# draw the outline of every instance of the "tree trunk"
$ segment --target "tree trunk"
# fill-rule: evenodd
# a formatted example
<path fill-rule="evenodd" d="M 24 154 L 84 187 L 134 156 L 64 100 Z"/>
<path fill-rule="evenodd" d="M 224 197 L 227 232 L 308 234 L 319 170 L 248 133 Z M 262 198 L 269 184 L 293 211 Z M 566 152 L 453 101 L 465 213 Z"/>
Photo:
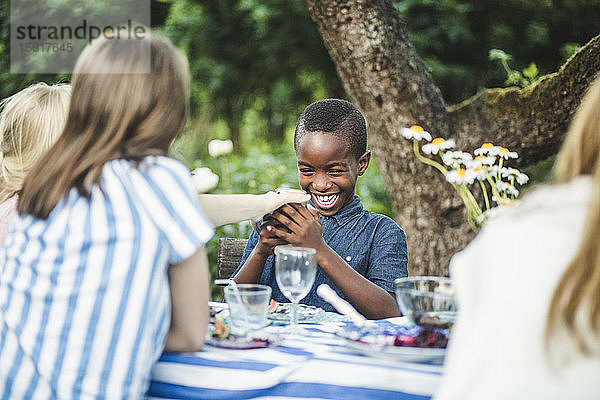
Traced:
<path fill-rule="evenodd" d="M 397 221 L 407 234 L 409 250 L 409 274 L 414 275 L 446 275 L 449 258 L 472 238 L 462 203 L 438 172 L 416 160 L 412 152 L 412 143 L 399 135 L 399 129 L 415 124 L 421 125 L 435 136 L 454 137 L 460 150 L 471 151 L 485 141 L 491 141 L 519 152 L 521 165 L 528 165 L 555 153 L 560 144 L 568 123 L 583 93 L 600 67 L 600 41 L 597 37 L 584 48 L 558 73 L 546 77 L 532 87 L 522 90 L 514 88 L 486 90 L 459 106 L 448 109 L 427 68 L 409 41 L 399 14 L 390 0 L 307 0 L 309 11 L 319 30 L 350 99 L 366 115 L 369 132 L 369 142 L 380 169 L 393 204 Z"/>
<path fill-rule="evenodd" d="M 241 154 L 241 147 L 242 149 L 241 140 L 240 129 L 241 111 L 236 109 L 234 105 L 232 104 L 232 100 L 228 100 L 226 105 L 225 112 L 225 120 L 230 132 L 230 138 L 232 142 L 233 146 L 233 152 L 237 154 Z"/>

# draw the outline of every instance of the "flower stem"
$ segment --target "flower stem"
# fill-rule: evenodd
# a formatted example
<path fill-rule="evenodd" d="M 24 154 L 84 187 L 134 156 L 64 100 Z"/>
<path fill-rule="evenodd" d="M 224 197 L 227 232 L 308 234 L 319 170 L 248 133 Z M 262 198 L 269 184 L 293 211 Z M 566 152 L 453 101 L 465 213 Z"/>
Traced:
<path fill-rule="evenodd" d="M 496 178 L 488 174 L 486 174 L 487 180 L 490 185 L 492 193 L 492 194 L 498 198 L 500 198 L 500 194 L 498 190 L 495 185 L 493 178 L 495 179 Z"/>
<path fill-rule="evenodd" d="M 482 210 L 469 189 L 464 184 L 458 185 L 453 183 L 452 185 L 459 195 L 465 206 L 467 210 L 467 218 L 472 230 L 476 233 L 479 231 L 477 224 L 478 216 L 482 214 Z"/>
<path fill-rule="evenodd" d="M 420 154 L 418 146 L 418 141 L 415 139 L 413 139 L 413 151 L 418 160 L 437 169 L 439 171 L 445 176 L 447 175 L 448 171 L 440 164 L 428 158 L 427 158 Z"/>
<path fill-rule="evenodd" d="M 452 183 L 452 185 L 463 202 L 467 210 L 467 218 L 472 230 L 477 233 L 479 229 L 477 225 L 477 218 L 482 212 L 482 211 L 469 189 L 464 184 L 460 185 Z M 448 172 L 446 168 L 439 163 L 424 156 L 420 153 L 417 140 L 413 138 L 413 151 L 418 160 L 425 164 L 429 165 L 435 168 L 445 176 L 446 176 Z"/>
<path fill-rule="evenodd" d="M 501 170 L 503 165 L 504 159 L 503 157 L 500 157 L 498 164 L 498 168 L 497 179 L 500 180 L 501 180 Z"/>
<path fill-rule="evenodd" d="M 490 205 L 486 187 L 482 180 L 479 180 L 480 186 L 481 186 L 485 202 L 486 210 L 490 210 Z"/>

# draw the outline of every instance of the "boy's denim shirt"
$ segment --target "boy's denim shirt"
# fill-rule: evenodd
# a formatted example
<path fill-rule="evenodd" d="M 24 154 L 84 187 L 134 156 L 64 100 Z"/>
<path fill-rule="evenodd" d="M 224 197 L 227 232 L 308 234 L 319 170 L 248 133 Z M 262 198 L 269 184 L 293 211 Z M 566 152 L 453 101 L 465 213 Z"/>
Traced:
<path fill-rule="evenodd" d="M 344 207 L 336 214 L 330 217 L 321 217 L 323 235 L 325 242 L 353 268 L 372 282 L 389 292 L 394 292 L 394 279 L 407 276 L 407 265 L 408 261 L 406 239 L 404 232 L 391 218 L 364 209 L 359 196 L 355 195 L 353 201 Z M 311 290 L 301 303 L 319 307 L 327 311 L 336 311 L 329 303 L 321 299 L 316 292 L 316 288 L 322 283 L 328 284 L 343 298 L 343 294 L 333 283 L 324 271 L 318 268 L 315 282 Z M 274 256 L 268 256 L 264 269 L 259 282 L 270 286 L 273 291 L 272 298 L 279 302 L 290 302 L 279 289 L 275 277 Z M 242 265 L 258 242 L 261 223 L 251 234 L 243 256 Z"/>

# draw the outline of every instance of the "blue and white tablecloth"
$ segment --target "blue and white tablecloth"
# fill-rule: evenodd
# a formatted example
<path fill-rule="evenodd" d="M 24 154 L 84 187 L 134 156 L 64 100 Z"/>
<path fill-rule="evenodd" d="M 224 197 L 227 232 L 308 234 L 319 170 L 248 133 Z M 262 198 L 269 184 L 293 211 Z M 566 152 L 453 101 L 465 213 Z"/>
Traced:
<path fill-rule="evenodd" d="M 294 398 L 299 399 L 429 399 L 438 387 L 441 377 L 441 365 L 433 364 L 405 362 L 372 357 L 361 354 L 346 345 L 346 340 L 333 333 L 346 323 L 301 324 L 304 328 L 311 331 L 310 337 L 284 336 L 280 344 L 268 348 L 250 349 L 227 349 L 206 345 L 203 351 L 190 354 L 164 354 L 154 368 L 148 399 L 247 399 L 251 398 L 274 399 Z M 273 332 L 281 332 L 287 327 L 268 327 Z"/>

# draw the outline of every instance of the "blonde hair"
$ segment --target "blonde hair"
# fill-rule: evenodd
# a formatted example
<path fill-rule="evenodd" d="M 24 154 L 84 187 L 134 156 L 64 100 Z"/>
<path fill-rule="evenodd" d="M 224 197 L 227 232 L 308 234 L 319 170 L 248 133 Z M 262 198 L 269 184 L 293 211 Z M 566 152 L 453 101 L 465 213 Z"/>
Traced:
<path fill-rule="evenodd" d="M 559 282 L 551 301 L 546 328 L 546 341 L 548 345 L 553 333 L 558 326 L 564 326 L 574 339 L 578 349 L 584 354 L 600 354 L 598 343 L 600 338 L 600 247 L 597 242 L 600 237 L 600 77 L 597 77 L 589 89 L 574 117 L 561 150 L 556 160 L 554 172 L 557 182 L 565 182 L 581 175 L 591 175 L 593 182 L 592 197 L 581 244 L 575 256 Z M 593 334 L 585 334 L 583 330 Z"/>
<path fill-rule="evenodd" d="M 65 123 L 70 97 L 71 87 L 67 84 L 48 85 L 42 82 L 30 86 L 3 100 L 0 104 L 1 111 L 0 118 L 0 203 L 19 193 L 26 175 L 47 149 L 52 146 L 62 131 Z"/>
<path fill-rule="evenodd" d="M 171 143 L 184 127 L 187 115 L 189 87 L 188 65 L 185 56 L 167 39 L 159 35 L 150 33 L 148 28 L 145 38 L 119 39 L 98 38 L 85 48 L 75 65 L 72 83 L 72 99 L 64 132 L 53 147 L 34 168 L 25 181 L 18 206 L 19 214 L 30 214 L 45 220 L 58 203 L 73 187 L 82 195 L 88 197 L 93 183 L 100 185 L 100 176 L 104 164 L 112 159 L 123 158 L 138 162 L 148 155 L 165 155 Z"/>

